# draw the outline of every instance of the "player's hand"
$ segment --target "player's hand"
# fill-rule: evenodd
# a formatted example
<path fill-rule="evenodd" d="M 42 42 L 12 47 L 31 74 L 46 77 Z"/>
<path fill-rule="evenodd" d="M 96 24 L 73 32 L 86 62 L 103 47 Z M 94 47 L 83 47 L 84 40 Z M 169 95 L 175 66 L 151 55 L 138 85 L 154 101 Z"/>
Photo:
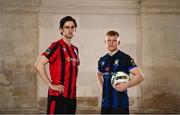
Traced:
<path fill-rule="evenodd" d="M 60 91 L 58 92 L 62 93 L 64 92 L 64 86 L 62 85 L 53 85 L 51 88 L 56 91 Z"/>
<path fill-rule="evenodd" d="M 129 83 L 127 82 L 125 83 L 120 83 L 116 84 L 115 89 L 118 91 L 123 92 L 124 91 L 129 87 Z"/>

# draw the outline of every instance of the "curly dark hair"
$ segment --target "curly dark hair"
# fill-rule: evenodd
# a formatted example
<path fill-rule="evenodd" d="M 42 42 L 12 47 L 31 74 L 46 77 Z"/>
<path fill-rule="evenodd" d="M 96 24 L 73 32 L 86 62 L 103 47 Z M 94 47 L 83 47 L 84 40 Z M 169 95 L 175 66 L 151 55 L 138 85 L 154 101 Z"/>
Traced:
<path fill-rule="evenodd" d="M 77 23 L 76 23 L 75 19 L 70 16 L 67 16 L 63 18 L 60 20 L 60 27 L 58 28 L 63 28 L 65 22 L 69 21 L 73 21 L 75 25 L 75 27 L 77 27 Z"/>

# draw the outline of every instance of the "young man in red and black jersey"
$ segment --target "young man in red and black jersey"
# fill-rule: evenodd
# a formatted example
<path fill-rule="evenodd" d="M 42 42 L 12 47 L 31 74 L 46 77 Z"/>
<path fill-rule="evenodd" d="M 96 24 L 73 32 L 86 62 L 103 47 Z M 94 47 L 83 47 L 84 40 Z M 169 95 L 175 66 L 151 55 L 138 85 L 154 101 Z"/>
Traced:
<path fill-rule="evenodd" d="M 42 79 L 49 87 L 48 94 L 48 98 L 47 113 L 50 114 L 57 114 L 61 113 L 65 114 L 66 113 L 75 114 L 76 110 L 76 82 L 78 71 L 78 66 L 80 63 L 78 53 L 78 48 L 75 46 L 71 44 L 71 40 L 74 35 L 75 35 L 77 24 L 75 20 L 75 19 L 70 16 L 65 16 L 67 17 L 62 18 L 60 22 L 60 26 L 59 28 L 62 35 L 61 39 L 57 41 L 52 43 L 47 49 L 47 50 L 40 55 L 35 64 L 35 68 L 38 74 Z M 48 76 L 46 71 L 45 66 L 48 62 L 49 63 L 50 75 L 50 79 Z"/>

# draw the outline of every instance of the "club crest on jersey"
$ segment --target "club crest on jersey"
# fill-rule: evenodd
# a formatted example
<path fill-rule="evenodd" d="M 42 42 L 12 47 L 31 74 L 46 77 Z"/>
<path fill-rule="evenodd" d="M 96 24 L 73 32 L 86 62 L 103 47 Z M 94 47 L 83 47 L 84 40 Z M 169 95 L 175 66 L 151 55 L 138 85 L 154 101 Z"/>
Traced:
<path fill-rule="evenodd" d="M 120 59 L 116 59 L 114 63 L 115 66 L 118 66 L 119 60 Z"/>
<path fill-rule="evenodd" d="M 66 51 L 66 48 L 63 48 L 64 51 Z"/>
<path fill-rule="evenodd" d="M 78 53 L 76 49 L 75 48 L 74 51 L 77 57 Z"/>

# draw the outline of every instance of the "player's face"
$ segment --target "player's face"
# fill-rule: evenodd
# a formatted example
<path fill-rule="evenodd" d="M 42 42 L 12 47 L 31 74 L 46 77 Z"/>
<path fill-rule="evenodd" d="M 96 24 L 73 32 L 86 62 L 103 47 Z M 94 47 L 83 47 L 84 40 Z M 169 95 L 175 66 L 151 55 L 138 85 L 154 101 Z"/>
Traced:
<path fill-rule="evenodd" d="M 106 47 L 108 51 L 113 52 L 117 50 L 120 43 L 119 38 L 118 40 L 118 36 L 106 36 L 106 40 L 105 41 Z"/>
<path fill-rule="evenodd" d="M 61 29 L 61 33 L 62 32 L 64 37 L 70 39 L 75 35 L 76 29 L 75 25 L 73 21 L 67 21 L 66 23 L 65 21 L 63 28 Z"/>

